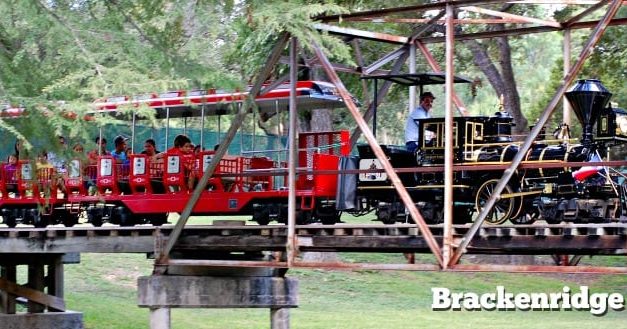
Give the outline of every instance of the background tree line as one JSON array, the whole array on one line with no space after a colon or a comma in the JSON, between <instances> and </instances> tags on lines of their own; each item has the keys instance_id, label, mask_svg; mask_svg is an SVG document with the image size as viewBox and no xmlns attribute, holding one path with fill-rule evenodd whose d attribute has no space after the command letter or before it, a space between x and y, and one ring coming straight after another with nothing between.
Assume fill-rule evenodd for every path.
<instances>
[{"instance_id":1,"label":"background tree line","mask_svg":"<svg viewBox=\"0 0 627 329\"><path fill-rule=\"evenodd\" d=\"M312 40L322 45L332 61L356 67L355 53L357 44L350 40L343 40L316 31L314 18L320 15L414 4L418 1L247 1L173 0L27 0L0 3L0 12L4 18L0 23L0 98L3 104L26 107L34 119L18 125L14 120L0 120L0 128L22 139L55 140L41 136L63 134L70 138L91 140L86 127L94 125L80 120L68 120L63 113L86 113L94 99L115 95L129 95L178 89L213 88L227 89L241 87L249 83L281 32L286 31L300 39L303 50L302 61L313 57L310 45ZM456 74L470 77L475 83L455 87L472 114L491 114L499 108L499 96L503 94L505 109L515 116L519 133L525 133L554 92L562 74L561 33L552 33L462 42L456 44ZM627 100L624 25L609 28L580 77L600 78L615 95L613 100L624 107ZM398 124L408 113L407 88L395 86L379 111L378 135L383 143L402 143L402 131ZM300 114L301 130L355 128L354 123L343 110L327 111L322 110ZM492 8L522 15L566 17L583 8L572 6L562 9L528 5L497 4ZM358 47L367 66L396 46L360 40ZM286 129L276 128L286 120L285 115L270 120L252 119L243 128L253 132L255 125L268 134L286 133ZM341 75L350 90L366 105L372 93L372 86L365 87L356 75ZM381 23L375 27L379 31L399 35L409 35L416 25ZM590 30L578 30L573 33L573 56L577 55ZM443 115L443 85L429 88L438 97L434 115ZM301 77L326 80L321 69L300 70ZM433 44L428 46L439 62L443 64L444 44ZM343 22L342 26L373 30L373 23ZM274 70L274 79L284 75L289 68L283 63ZM421 56L417 57L418 71L432 71ZM457 27L462 32L474 32L481 27L466 25ZM117 118L97 117L97 124L114 123ZM209 120L206 127L216 130L217 120ZM441 34L441 26L435 26L428 34ZM488 28L494 30L503 29L505 25L497 24ZM617 17L625 17L627 9L623 7ZM226 117L221 123L224 130L229 123ZM424 17L433 17L433 13L418 13ZM602 10L589 18L597 18L603 14ZM416 12L405 16L416 18ZM408 72L407 65L400 71ZM557 114L555 123L562 119Z\"/></svg>"}]
</instances>

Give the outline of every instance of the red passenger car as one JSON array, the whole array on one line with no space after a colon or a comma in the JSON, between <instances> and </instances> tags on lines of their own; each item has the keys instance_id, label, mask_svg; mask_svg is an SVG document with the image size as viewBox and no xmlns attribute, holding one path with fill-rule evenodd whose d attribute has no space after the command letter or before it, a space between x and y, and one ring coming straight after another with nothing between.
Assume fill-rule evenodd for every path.
<instances>
[{"instance_id":1,"label":"red passenger car","mask_svg":"<svg viewBox=\"0 0 627 329\"><path fill-rule=\"evenodd\" d=\"M126 226L138 224L163 225L169 214L181 212L189 200L190 194L211 161L214 152L204 151L192 156L183 156L179 153L166 153L160 158L139 154L129 154L129 163L120 164L110 155L99 156L96 165L90 165L82 159L70 159L68 172L61 175L51 170L34 170L34 164L27 160L21 161L14 170L0 171L0 211L6 225L13 227L20 223L44 227L49 224L62 223L70 227L78 222L80 215L85 214L91 225L100 226L106 222ZM267 224L273 221L283 223L287 222L287 163L265 157L237 155L223 157L193 210L191 215L249 215L260 224ZM305 173L300 176L296 188L299 224L320 221L333 224L340 219L333 205L336 196L337 175L319 175L313 171L324 169L337 169L340 157L349 155L349 132L340 132L307 133L299 135L299 169ZM179 91L135 97L121 96L98 101L94 104L96 113L115 113L123 107L144 105L154 110L156 118L169 120L170 118L233 114L247 96L247 91L228 93L213 90ZM298 109L344 107L332 84L314 81L298 81L297 86ZM289 103L289 84L284 84L256 98L259 113L285 112ZM59 178L65 182L63 192L55 183Z\"/></svg>"}]
</instances>

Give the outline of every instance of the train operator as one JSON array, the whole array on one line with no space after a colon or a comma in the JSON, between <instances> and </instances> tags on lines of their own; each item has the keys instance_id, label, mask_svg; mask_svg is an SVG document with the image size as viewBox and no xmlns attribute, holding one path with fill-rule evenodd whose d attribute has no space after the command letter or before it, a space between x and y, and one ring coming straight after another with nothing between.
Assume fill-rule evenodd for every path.
<instances>
[{"instance_id":1,"label":"train operator","mask_svg":"<svg viewBox=\"0 0 627 329\"><path fill-rule=\"evenodd\" d=\"M430 112L432 107L433 102L435 98L431 92L423 92L420 97L420 103L418 107L414 110L411 113L407 119L405 129L405 133L406 147L408 151L413 152L417 151L418 145L419 133L418 128L418 124L414 121L418 119L431 118Z\"/></svg>"}]
</instances>

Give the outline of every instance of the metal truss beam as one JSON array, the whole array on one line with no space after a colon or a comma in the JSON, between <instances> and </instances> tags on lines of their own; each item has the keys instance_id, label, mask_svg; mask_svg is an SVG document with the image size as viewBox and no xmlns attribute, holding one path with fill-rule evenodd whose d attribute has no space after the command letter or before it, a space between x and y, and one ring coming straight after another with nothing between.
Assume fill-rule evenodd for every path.
<instances>
[{"instance_id":1,"label":"metal truss beam","mask_svg":"<svg viewBox=\"0 0 627 329\"><path fill-rule=\"evenodd\" d=\"M330 81L335 84L341 97L342 97L346 105L353 116L377 158L381 163L394 187L422 233L439 266L443 267L441 249L410 196L400 179L370 130L366 122L362 117L357 107L352 98L339 78L324 53L317 44L312 45Z\"/></svg>"},{"instance_id":2,"label":"metal truss beam","mask_svg":"<svg viewBox=\"0 0 627 329\"><path fill-rule=\"evenodd\" d=\"M190 197L182 212L180 217L162 252L155 261L155 264L165 264L169 259L169 254L179 237L184 227L207 184L209 179L217 167L220 160L226 153L228 148L248 113L248 107L252 105L250 100L254 99L262 89L263 84L280 58L282 52L288 42L289 36L287 33L283 33L278 39L277 43L269 56L265 65L259 72L249 93L249 99L239 110L237 115L215 154L211 162ZM155 272L162 270L155 267Z\"/></svg>"}]
</instances>

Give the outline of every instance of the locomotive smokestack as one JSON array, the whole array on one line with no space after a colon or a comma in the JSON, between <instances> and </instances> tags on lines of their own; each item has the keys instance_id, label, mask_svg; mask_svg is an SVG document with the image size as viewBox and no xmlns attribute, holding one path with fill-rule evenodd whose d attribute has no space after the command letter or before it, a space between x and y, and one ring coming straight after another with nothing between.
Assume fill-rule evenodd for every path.
<instances>
[{"instance_id":1,"label":"locomotive smokestack","mask_svg":"<svg viewBox=\"0 0 627 329\"><path fill-rule=\"evenodd\" d=\"M576 115L583 127L583 134L582 143L593 141L592 129L598 118L602 109L605 108L612 95L599 80L593 79L586 79L582 80L578 80L575 84L569 91L565 93L566 97L570 103Z\"/></svg>"}]
</instances>

